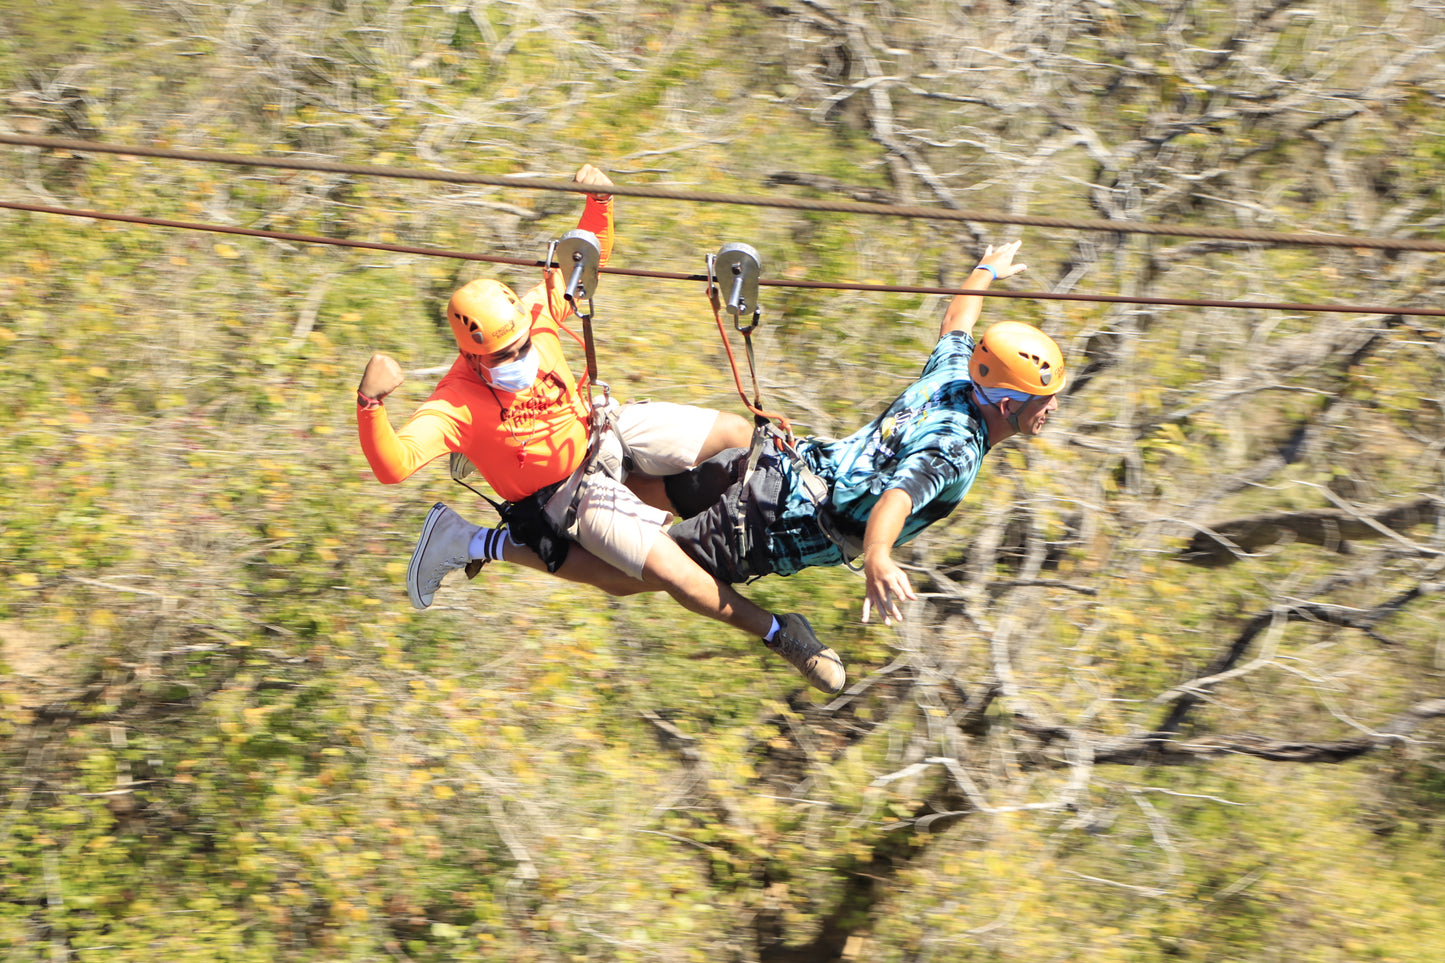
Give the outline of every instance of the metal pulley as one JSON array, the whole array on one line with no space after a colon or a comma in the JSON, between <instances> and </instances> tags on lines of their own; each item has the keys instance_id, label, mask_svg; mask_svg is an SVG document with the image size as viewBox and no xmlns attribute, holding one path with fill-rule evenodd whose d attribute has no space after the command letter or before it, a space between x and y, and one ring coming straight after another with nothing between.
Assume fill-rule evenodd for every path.
<instances>
[{"instance_id":1,"label":"metal pulley","mask_svg":"<svg viewBox=\"0 0 1445 963\"><path fill-rule=\"evenodd\" d=\"M760 257L750 245L739 243L724 244L717 255L708 255L709 279L722 302L723 308L733 317L735 328L747 334L758 325L761 309L758 299L758 290L761 271ZM750 311L752 320L745 323L743 319Z\"/></svg>"},{"instance_id":2,"label":"metal pulley","mask_svg":"<svg viewBox=\"0 0 1445 963\"><path fill-rule=\"evenodd\" d=\"M600 244L595 234L583 229L575 229L566 233L554 243L548 255L548 263L556 262L567 278L563 293L566 300L576 309L579 296L591 301L597 285L601 254Z\"/></svg>"},{"instance_id":3,"label":"metal pulley","mask_svg":"<svg viewBox=\"0 0 1445 963\"><path fill-rule=\"evenodd\" d=\"M607 392L607 385L598 380L595 343L592 330L593 310L592 298L597 285L601 258L601 248L597 235L581 228L569 231L549 245L545 265L548 269L555 263L567 278L562 294L573 312L581 318L583 326L583 342L587 366L587 392L590 403L592 384L599 384ZM579 301L584 297L587 301L587 310L582 310Z\"/></svg>"}]
</instances>

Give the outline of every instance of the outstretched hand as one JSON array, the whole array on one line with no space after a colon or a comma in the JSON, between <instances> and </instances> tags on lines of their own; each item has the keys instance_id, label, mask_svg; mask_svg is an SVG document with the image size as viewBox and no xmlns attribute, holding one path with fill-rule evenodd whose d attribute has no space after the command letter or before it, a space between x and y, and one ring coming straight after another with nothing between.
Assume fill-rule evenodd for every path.
<instances>
[{"instance_id":1,"label":"outstretched hand","mask_svg":"<svg viewBox=\"0 0 1445 963\"><path fill-rule=\"evenodd\" d=\"M982 265L987 265L995 271L999 279L1011 277L1026 270L1027 265L1022 263L1018 264L1013 264L1013 258L1021 246L1021 241L1016 240L1002 245L996 248L989 244L978 263Z\"/></svg>"},{"instance_id":2,"label":"outstretched hand","mask_svg":"<svg viewBox=\"0 0 1445 963\"><path fill-rule=\"evenodd\" d=\"M380 401L395 390L405 381L400 366L393 358L381 353L375 353L365 367L362 378L357 390L360 395L376 401Z\"/></svg>"},{"instance_id":3,"label":"outstretched hand","mask_svg":"<svg viewBox=\"0 0 1445 963\"><path fill-rule=\"evenodd\" d=\"M875 609L881 614L885 625L891 625L893 620L903 621L903 616L898 605L899 600L916 600L917 596L905 572L884 552L868 555L864 563L863 572L866 584L866 595L863 606L862 622L869 623L871 612Z\"/></svg>"}]
</instances>

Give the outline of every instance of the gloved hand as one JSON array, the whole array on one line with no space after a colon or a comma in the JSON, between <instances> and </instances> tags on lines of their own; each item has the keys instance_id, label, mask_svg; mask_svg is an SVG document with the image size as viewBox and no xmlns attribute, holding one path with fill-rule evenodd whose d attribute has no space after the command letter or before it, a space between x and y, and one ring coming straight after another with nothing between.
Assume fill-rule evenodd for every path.
<instances>
[{"instance_id":1,"label":"gloved hand","mask_svg":"<svg viewBox=\"0 0 1445 963\"><path fill-rule=\"evenodd\" d=\"M405 381L400 366L393 358L381 353L375 353L368 362L357 390L360 397L368 401L379 402L395 390Z\"/></svg>"}]
</instances>

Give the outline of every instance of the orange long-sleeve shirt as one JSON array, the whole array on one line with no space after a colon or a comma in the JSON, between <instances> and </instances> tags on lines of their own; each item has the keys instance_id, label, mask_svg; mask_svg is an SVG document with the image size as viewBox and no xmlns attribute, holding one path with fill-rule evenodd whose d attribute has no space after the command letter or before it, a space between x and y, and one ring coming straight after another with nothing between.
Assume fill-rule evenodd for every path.
<instances>
[{"instance_id":1,"label":"orange long-sleeve shirt","mask_svg":"<svg viewBox=\"0 0 1445 963\"><path fill-rule=\"evenodd\" d=\"M486 385L461 354L430 395L399 431L393 429L382 405L372 409L357 407L359 441L376 478L385 484L397 484L440 455L455 451L464 453L499 497L512 502L571 475L581 464L586 451L589 410L563 355L558 326L571 312L558 284L539 283L520 298L530 317L533 349L540 353L539 375L529 388L513 394ZM578 226L598 236L602 265L609 259L614 239L612 203L588 198Z\"/></svg>"}]
</instances>

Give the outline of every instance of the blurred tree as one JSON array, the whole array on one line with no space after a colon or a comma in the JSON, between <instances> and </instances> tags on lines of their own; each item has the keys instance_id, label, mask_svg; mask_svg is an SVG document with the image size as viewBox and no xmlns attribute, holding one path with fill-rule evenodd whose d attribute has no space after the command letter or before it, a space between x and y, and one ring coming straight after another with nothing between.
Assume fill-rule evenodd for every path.
<instances>
[{"instance_id":1,"label":"blurred tree","mask_svg":"<svg viewBox=\"0 0 1445 963\"><path fill-rule=\"evenodd\" d=\"M417 617L398 588L417 523L446 480L382 492L356 454L348 397L367 355L385 348L420 370L449 361L438 306L477 265L5 214L0 238L0 477L0 752L0 944L14 960L901 960L1434 960L1441 942L1440 605L1445 398L1440 326L1411 318L1003 301L985 313L1037 322L1065 343L1074 382L1045 438L996 450L965 507L908 550L923 598L897 630L857 625L861 586L839 571L757 582L750 593L809 613L851 663L855 687L825 706L746 641L718 639L659 600L581 596L543 577L488 569ZM764 189L975 210L1404 237L1441 236L1441 12L1430 3L1220 1L1152 5L1066 0L687 4L622 0L551 8L492 3L55 3L0 5L0 120L16 131L500 173L557 174L592 160L619 181L740 192ZM762 251L769 276L942 284L958 280L982 244L1022 237L1030 269L1013 287L1168 296L1435 305L1442 281L1437 255L914 222L625 199L617 265L692 270L721 241L744 240ZM538 258L573 210L553 195L6 148L0 197ZM837 434L876 412L916 371L943 308L932 299L770 289L760 340L765 388L817 434ZM610 276L599 295L604 368L635 394L728 406L730 382L699 291Z\"/></svg>"}]
</instances>

